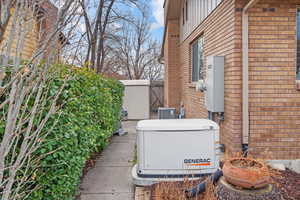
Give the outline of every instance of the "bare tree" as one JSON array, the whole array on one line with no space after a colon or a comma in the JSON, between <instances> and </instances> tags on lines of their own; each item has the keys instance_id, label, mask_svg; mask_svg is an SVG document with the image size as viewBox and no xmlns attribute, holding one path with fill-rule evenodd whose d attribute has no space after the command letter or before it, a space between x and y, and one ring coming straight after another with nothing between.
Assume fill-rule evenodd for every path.
<instances>
[{"instance_id":1,"label":"bare tree","mask_svg":"<svg viewBox=\"0 0 300 200\"><path fill-rule=\"evenodd\" d=\"M43 18L37 15L37 7L41 6L44 1L20 0L16 0L14 5L14 13L9 9L1 9L1 16L11 15L10 18L12 25L7 38L5 38L4 53L6 58L12 58L10 62L7 61L0 63L0 68L3 73L0 79L0 119L1 125L0 140L0 198L3 200L12 200L25 199L32 191L37 190L39 186L32 184L33 171L38 167L34 153L40 146L47 135L51 134L51 130L45 132L44 128L50 117L58 111L57 101L64 87L64 83L55 93L49 96L49 93L47 85L52 81L53 73L51 69L54 53L51 49L57 46L57 44L61 37L61 33L67 25L73 18L74 14L78 9L78 2L73 0L63 0L58 10L57 18L51 29L47 30L47 34L42 39L38 48L30 59L25 63L21 62L24 49L24 45L27 36L33 29L32 25L36 22L40 23ZM11 51L12 44L15 44L14 52ZM7 31L3 25L3 32ZM41 62L46 56L48 59ZM10 14L2 12L11 12ZM44 36L44 33L39 34Z\"/></svg>"},{"instance_id":2,"label":"bare tree","mask_svg":"<svg viewBox=\"0 0 300 200\"><path fill-rule=\"evenodd\" d=\"M114 56L118 61L119 68L123 69L123 70L129 79L151 79L151 80L160 78L162 74L162 65L158 63L159 51L160 47L160 43L152 38L151 31L148 9L147 8L143 8L140 16L137 16L133 22L123 22L123 29L116 41L115 47Z\"/></svg>"},{"instance_id":3,"label":"bare tree","mask_svg":"<svg viewBox=\"0 0 300 200\"><path fill-rule=\"evenodd\" d=\"M110 26L115 24L123 20L131 20L127 16L126 12L118 10L118 8L121 5L133 6L131 5L137 6L138 0L101 0L97 1L96 10L96 14L92 16L89 13L89 9L91 2L88 0L81 0L81 6L82 8L87 35L88 46L86 58L86 62L90 67L95 69L99 73L103 72L105 63L105 59L107 55L106 53L108 49L106 45L107 41L110 40L111 34L114 34L110 31L107 31L111 28Z\"/></svg>"},{"instance_id":4,"label":"bare tree","mask_svg":"<svg viewBox=\"0 0 300 200\"><path fill-rule=\"evenodd\" d=\"M87 56L86 61L90 63L93 68L96 68L97 73L100 73L103 65L104 55L104 37L109 18L110 17L112 8L115 2L115 0L100 0L98 4L94 22L92 25L92 21L91 21L87 11L87 6L85 2L81 0L81 5L84 15L85 22L88 40L89 43Z\"/></svg>"},{"instance_id":5,"label":"bare tree","mask_svg":"<svg viewBox=\"0 0 300 200\"><path fill-rule=\"evenodd\" d=\"M158 59L160 55L160 51L161 45L160 46L158 42L156 48L155 47L150 55L151 58L153 58L151 64L150 64L146 67L145 68L143 74L142 79L151 80L162 80L164 75L164 68L163 64L159 63Z\"/></svg>"}]
</instances>

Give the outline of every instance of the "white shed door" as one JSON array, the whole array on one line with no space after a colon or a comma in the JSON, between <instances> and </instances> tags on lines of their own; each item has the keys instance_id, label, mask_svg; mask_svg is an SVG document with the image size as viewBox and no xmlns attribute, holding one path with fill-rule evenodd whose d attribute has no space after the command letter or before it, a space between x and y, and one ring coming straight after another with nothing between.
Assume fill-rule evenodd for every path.
<instances>
[{"instance_id":1,"label":"white shed door","mask_svg":"<svg viewBox=\"0 0 300 200\"><path fill-rule=\"evenodd\" d=\"M125 86L125 91L123 101L123 106L128 112L128 119L137 120L145 119L149 119L150 117L150 101L149 86Z\"/></svg>"}]
</instances>

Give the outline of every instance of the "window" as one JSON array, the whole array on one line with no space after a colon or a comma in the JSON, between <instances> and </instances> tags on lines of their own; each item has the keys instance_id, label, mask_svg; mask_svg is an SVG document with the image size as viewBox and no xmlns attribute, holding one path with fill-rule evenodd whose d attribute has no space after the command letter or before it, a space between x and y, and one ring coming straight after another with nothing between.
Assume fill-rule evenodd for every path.
<instances>
[{"instance_id":1,"label":"window","mask_svg":"<svg viewBox=\"0 0 300 200\"><path fill-rule=\"evenodd\" d=\"M192 43L191 47L192 53L192 82L198 82L196 81L201 80L205 77L203 77L204 69L204 42L203 35L196 40L196 41Z\"/></svg>"},{"instance_id":2,"label":"window","mask_svg":"<svg viewBox=\"0 0 300 200\"><path fill-rule=\"evenodd\" d=\"M297 63L296 76L297 80L300 80L300 8L298 8L297 11Z\"/></svg>"}]
</instances>

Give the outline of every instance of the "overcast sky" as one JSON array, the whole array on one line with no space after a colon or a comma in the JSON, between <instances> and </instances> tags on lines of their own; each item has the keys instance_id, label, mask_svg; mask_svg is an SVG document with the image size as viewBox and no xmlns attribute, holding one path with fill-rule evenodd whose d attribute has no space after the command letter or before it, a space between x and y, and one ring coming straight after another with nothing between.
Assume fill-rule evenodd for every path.
<instances>
[{"instance_id":1,"label":"overcast sky","mask_svg":"<svg viewBox=\"0 0 300 200\"><path fill-rule=\"evenodd\" d=\"M152 31L154 35L157 39L162 40L163 35L164 17L163 6L164 0L151 0L152 13L153 13Z\"/></svg>"}]
</instances>

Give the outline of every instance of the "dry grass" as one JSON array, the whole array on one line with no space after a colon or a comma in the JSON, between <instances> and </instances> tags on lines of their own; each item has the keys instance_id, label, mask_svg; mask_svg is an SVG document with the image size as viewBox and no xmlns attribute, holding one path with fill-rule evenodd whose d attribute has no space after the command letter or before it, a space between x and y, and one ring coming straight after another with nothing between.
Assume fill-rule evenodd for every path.
<instances>
[{"instance_id":1,"label":"dry grass","mask_svg":"<svg viewBox=\"0 0 300 200\"><path fill-rule=\"evenodd\" d=\"M161 183L154 186L152 194L152 199L155 200L169 200L174 199L179 200L183 200L185 199L184 192L182 186L179 185L179 183Z\"/></svg>"},{"instance_id":2,"label":"dry grass","mask_svg":"<svg viewBox=\"0 0 300 200\"><path fill-rule=\"evenodd\" d=\"M183 182L165 182L154 185L152 189L152 200L185 200L187 199L185 195L185 190L193 188L201 182L207 179L207 177L203 177L202 179L196 181L192 181L187 179ZM214 192L215 188L212 182L208 181L206 192L192 199L193 200L217 200L215 197Z\"/></svg>"},{"instance_id":3,"label":"dry grass","mask_svg":"<svg viewBox=\"0 0 300 200\"><path fill-rule=\"evenodd\" d=\"M216 196L215 195L215 186L209 179L206 186L206 190L204 194L202 199L205 200L217 200Z\"/></svg>"}]
</instances>

